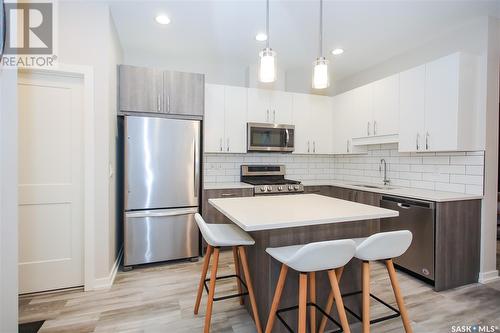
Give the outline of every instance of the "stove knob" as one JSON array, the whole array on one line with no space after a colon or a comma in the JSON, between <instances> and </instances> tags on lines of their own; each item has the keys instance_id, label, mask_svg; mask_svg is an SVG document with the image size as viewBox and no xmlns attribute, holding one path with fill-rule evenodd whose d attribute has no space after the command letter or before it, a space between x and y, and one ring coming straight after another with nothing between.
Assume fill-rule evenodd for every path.
<instances>
[{"instance_id":1,"label":"stove knob","mask_svg":"<svg viewBox=\"0 0 500 333\"><path fill-rule=\"evenodd\" d=\"M292 191L294 189L293 185L289 185L288 188L289 191Z\"/></svg>"},{"instance_id":2,"label":"stove knob","mask_svg":"<svg viewBox=\"0 0 500 333\"><path fill-rule=\"evenodd\" d=\"M278 188L278 191L283 191L284 187L283 189L283 186L279 185L281 186L278 186L277 190Z\"/></svg>"},{"instance_id":3,"label":"stove knob","mask_svg":"<svg viewBox=\"0 0 500 333\"><path fill-rule=\"evenodd\" d=\"M261 192L266 192L267 188L267 186L261 186L260 189Z\"/></svg>"},{"instance_id":4,"label":"stove knob","mask_svg":"<svg viewBox=\"0 0 500 333\"><path fill-rule=\"evenodd\" d=\"M297 191L298 191L300 187L298 186L300 185L294 185L294 189Z\"/></svg>"},{"instance_id":5,"label":"stove knob","mask_svg":"<svg viewBox=\"0 0 500 333\"><path fill-rule=\"evenodd\" d=\"M268 192L272 192L273 190L273 186L269 185L268 188Z\"/></svg>"}]
</instances>

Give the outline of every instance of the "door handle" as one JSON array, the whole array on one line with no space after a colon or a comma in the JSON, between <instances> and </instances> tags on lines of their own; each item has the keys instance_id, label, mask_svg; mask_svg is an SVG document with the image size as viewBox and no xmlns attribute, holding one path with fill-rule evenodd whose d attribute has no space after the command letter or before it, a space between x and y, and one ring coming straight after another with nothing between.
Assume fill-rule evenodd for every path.
<instances>
[{"instance_id":1,"label":"door handle","mask_svg":"<svg viewBox=\"0 0 500 333\"><path fill-rule=\"evenodd\" d=\"M377 135L377 121L374 121L374 126L373 124L374 130L373 128L374 135Z\"/></svg>"},{"instance_id":2,"label":"door handle","mask_svg":"<svg viewBox=\"0 0 500 333\"><path fill-rule=\"evenodd\" d=\"M289 139L289 129L285 129L286 135L285 147L288 147Z\"/></svg>"},{"instance_id":3,"label":"door handle","mask_svg":"<svg viewBox=\"0 0 500 333\"><path fill-rule=\"evenodd\" d=\"M277 111L273 110L273 123L277 122L276 121L275 118L276 112Z\"/></svg>"},{"instance_id":4,"label":"door handle","mask_svg":"<svg viewBox=\"0 0 500 333\"><path fill-rule=\"evenodd\" d=\"M126 218L136 218L157 217L161 217L176 216L181 215L194 214L198 212L198 208L183 208L181 209L172 209L160 211L150 211L140 212L126 213Z\"/></svg>"},{"instance_id":5,"label":"door handle","mask_svg":"<svg viewBox=\"0 0 500 333\"><path fill-rule=\"evenodd\" d=\"M367 135L370 136L370 121L368 121L367 124Z\"/></svg>"},{"instance_id":6,"label":"door handle","mask_svg":"<svg viewBox=\"0 0 500 333\"><path fill-rule=\"evenodd\" d=\"M269 122L269 115L270 117L269 113L269 109L267 109L266 112L266 121Z\"/></svg>"},{"instance_id":7,"label":"door handle","mask_svg":"<svg viewBox=\"0 0 500 333\"><path fill-rule=\"evenodd\" d=\"M220 147L219 149L222 153L223 150L223 146L222 148L223 142L222 136L220 139Z\"/></svg>"},{"instance_id":8,"label":"door handle","mask_svg":"<svg viewBox=\"0 0 500 333\"><path fill-rule=\"evenodd\" d=\"M310 150L310 141L307 141L307 151L309 154Z\"/></svg>"},{"instance_id":9,"label":"door handle","mask_svg":"<svg viewBox=\"0 0 500 333\"><path fill-rule=\"evenodd\" d=\"M420 149L419 144L420 135L421 134L417 133L416 138L416 150L419 150Z\"/></svg>"},{"instance_id":10,"label":"door handle","mask_svg":"<svg viewBox=\"0 0 500 333\"><path fill-rule=\"evenodd\" d=\"M223 193L222 192L221 197L234 197L237 195L233 193Z\"/></svg>"},{"instance_id":11,"label":"door handle","mask_svg":"<svg viewBox=\"0 0 500 333\"><path fill-rule=\"evenodd\" d=\"M350 143L348 139L346 142L346 148L347 152L350 152Z\"/></svg>"},{"instance_id":12,"label":"door handle","mask_svg":"<svg viewBox=\"0 0 500 333\"><path fill-rule=\"evenodd\" d=\"M429 148L429 132L426 132L426 150L430 149Z\"/></svg>"},{"instance_id":13,"label":"door handle","mask_svg":"<svg viewBox=\"0 0 500 333\"><path fill-rule=\"evenodd\" d=\"M167 99L167 113L170 113L170 97L168 94Z\"/></svg>"},{"instance_id":14,"label":"door handle","mask_svg":"<svg viewBox=\"0 0 500 333\"><path fill-rule=\"evenodd\" d=\"M228 153L230 150L230 140L231 139L227 138L227 146L226 149Z\"/></svg>"},{"instance_id":15,"label":"door handle","mask_svg":"<svg viewBox=\"0 0 500 333\"><path fill-rule=\"evenodd\" d=\"M314 140L313 143L313 153L316 153L316 145Z\"/></svg>"},{"instance_id":16,"label":"door handle","mask_svg":"<svg viewBox=\"0 0 500 333\"><path fill-rule=\"evenodd\" d=\"M197 137L196 136L193 140L194 161L194 197L198 199L199 185L199 180L200 172L199 167L200 169L199 154L199 142Z\"/></svg>"},{"instance_id":17,"label":"door handle","mask_svg":"<svg viewBox=\"0 0 500 333\"><path fill-rule=\"evenodd\" d=\"M160 112L161 112L161 94L158 94L157 99L157 111Z\"/></svg>"}]
</instances>

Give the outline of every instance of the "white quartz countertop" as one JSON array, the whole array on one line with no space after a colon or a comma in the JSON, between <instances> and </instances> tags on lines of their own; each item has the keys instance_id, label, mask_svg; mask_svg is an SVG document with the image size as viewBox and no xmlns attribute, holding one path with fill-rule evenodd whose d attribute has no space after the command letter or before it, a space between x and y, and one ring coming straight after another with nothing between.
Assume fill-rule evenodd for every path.
<instances>
[{"instance_id":1,"label":"white quartz countertop","mask_svg":"<svg viewBox=\"0 0 500 333\"><path fill-rule=\"evenodd\" d=\"M231 189L250 188L254 189L254 186L252 185L241 182L229 182L225 183L204 183L204 184L203 188L207 190L214 189Z\"/></svg>"},{"instance_id":2,"label":"white quartz countertop","mask_svg":"<svg viewBox=\"0 0 500 333\"><path fill-rule=\"evenodd\" d=\"M439 202L444 202L466 200L483 199L482 195L465 194L452 192L436 191L423 189L399 187L390 185L385 187L378 184L358 184L354 182L330 181L305 181L301 183L305 186L318 186L327 185L364 191L384 194L403 197ZM380 186L383 188L375 188L363 186L364 185L373 185Z\"/></svg>"},{"instance_id":3,"label":"white quartz countertop","mask_svg":"<svg viewBox=\"0 0 500 333\"><path fill-rule=\"evenodd\" d=\"M209 199L209 203L245 231L256 231L326 224L392 217L400 215L396 211L315 194L298 194L294 195L281 195L232 198Z\"/></svg>"}]
</instances>

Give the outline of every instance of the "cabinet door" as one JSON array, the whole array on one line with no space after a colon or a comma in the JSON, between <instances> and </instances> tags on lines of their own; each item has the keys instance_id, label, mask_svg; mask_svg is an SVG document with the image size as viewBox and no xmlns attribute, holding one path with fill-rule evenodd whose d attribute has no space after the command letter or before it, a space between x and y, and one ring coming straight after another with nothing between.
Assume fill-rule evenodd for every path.
<instances>
[{"instance_id":1,"label":"cabinet door","mask_svg":"<svg viewBox=\"0 0 500 333\"><path fill-rule=\"evenodd\" d=\"M207 84L205 88L205 105L204 128L204 152L222 152L223 148L225 116L225 87L221 85Z\"/></svg>"},{"instance_id":2,"label":"cabinet door","mask_svg":"<svg viewBox=\"0 0 500 333\"><path fill-rule=\"evenodd\" d=\"M164 89L165 109L167 113L173 114L186 115L203 116L204 110L204 74L199 74L169 71L164 71Z\"/></svg>"},{"instance_id":3,"label":"cabinet door","mask_svg":"<svg viewBox=\"0 0 500 333\"><path fill-rule=\"evenodd\" d=\"M459 58L458 53L426 64L425 97L425 125L426 131L424 140L425 140L426 150L435 151L443 151L456 150L458 145L457 138L458 125L459 81Z\"/></svg>"},{"instance_id":4,"label":"cabinet door","mask_svg":"<svg viewBox=\"0 0 500 333\"><path fill-rule=\"evenodd\" d=\"M295 148L294 153L301 154L305 154L312 153L312 134L311 134L314 130L311 123L311 95L305 94L300 94L296 93L298 94L293 94L293 123L295 126Z\"/></svg>"},{"instance_id":5,"label":"cabinet door","mask_svg":"<svg viewBox=\"0 0 500 333\"><path fill-rule=\"evenodd\" d=\"M252 88L248 88L248 121L251 122L263 123L272 122L271 112L270 107L270 91L268 90Z\"/></svg>"},{"instance_id":6,"label":"cabinet door","mask_svg":"<svg viewBox=\"0 0 500 333\"><path fill-rule=\"evenodd\" d=\"M333 97L332 102L333 106L332 107L332 150L334 154L347 154L348 140L349 140L348 133L349 129L346 125L348 120L347 113L347 108L346 103L348 99L347 96L348 93L342 93L344 94L337 95Z\"/></svg>"},{"instance_id":7,"label":"cabinet door","mask_svg":"<svg viewBox=\"0 0 500 333\"><path fill-rule=\"evenodd\" d=\"M346 107L347 115L350 118L349 121L352 125L350 138L357 137L364 137L369 135L373 135L372 90L372 85L370 84L349 91L347 95Z\"/></svg>"},{"instance_id":8,"label":"cabinet door","mask_svg":"<svg viewBox=\"0 0 500 333\"><path fill-rule=\"evenodd\" d=\"M225 140L224 144L226 152L237 153L246 153L246 139L247 131L246 127L247 121L247 89L242 87L226 86L225 91Z\"/></svg>"},{"instance_id":9,"label":"cabinet door","mask_svg":"<svg viewBox=\"0 0 500 333\"><path fill-rule=\"evenodd\" d=\"M163 81L162 72L155 69L124 65L119 66L119 106L121 111L142 112L163 112L162 105L162 99Z\"/></svg>"},{"instance_id":10,"label":"cabinet door","mask_svg":"<svg viewBox=\"0 0 500 333\"><path fill-rule=\"evenodd\" d=\"M400 73L400 104L399 108L400 112L399 123L399 151L404 152L413 152L425 149L425 96L425 64Z\"/></svg>"},{"instance_id":11,"label":"cabinet door","mask_svg":"<svg viewBox=\"0 0 500 333\"><path fill-rule=\"evenodd\" d=\"M270 122L280 124L290 124L292 121L292 94L287 92L274 91L270 93Z\"/></svg>"},{"instance_id":12,"label":"cabinet door","mask_svg":"<svg viewBox=\"0 0 500 333\"><path fill-rule=\"evenodd\" d=\"M318 154L328 154L332 153L333 149L332 145L333 141L332 131L333 127L333 112L331 104L331 98L323 96L311 96L312 107L310 111L311 115L312 137L312 152Z\"/></svg>"},{"instance_id":13,"label":"cabinet door","mask_svg":"<svg viewBox=\"0 0 500 333\"><path fill-rule=\"evenodd\" d=\"M241 189L220 189L204 190L203 196L202 213L203 217L207 223L229 224L233 223L231 221L211 205L208 202L209 199L216 198L244 197L253 196L253 188L243 188Z\"/></svg>"},{"instance_id":14,"label":"cabinet door","mask_svg":"<svg viewBox=\"0 0 500 333\"><path fill-rule=\"evenodd\" d=\"M398 134L399 122L399 74L397 74L372 83L373 116L373 135L383 135Z\"/></svg>"}]
</instances>

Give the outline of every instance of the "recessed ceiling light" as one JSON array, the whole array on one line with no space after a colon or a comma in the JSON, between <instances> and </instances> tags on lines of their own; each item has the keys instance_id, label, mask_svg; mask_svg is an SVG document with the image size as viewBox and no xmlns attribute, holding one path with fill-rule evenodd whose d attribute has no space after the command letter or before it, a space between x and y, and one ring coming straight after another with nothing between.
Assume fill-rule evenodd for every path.
<instances>
[{"instance_id":1,"label":"recessed ceiling light","mask_svg":"<svg viewBox=\"0 0 500 333\"><path fill-rule=\"evenodd\" d=\"M161 15L157 15L155 19L157 23L164 25L166 25L170 23L170 20L168 16L163 14L159 14Z\"/></svg>"},{"instance_id":2,"label":"recessed ceiling light","mask_svg":"<svg viewBox=\"0 0 500 333\"><path fill-rule=\"evenodd\" d=\"M344 50L340 48L335 48L337 49L332 50L332 54L335 55L339 55L343 53L344 51Z\"/></svg>"},{"instance_id":3,"label":"recessed ceiling light","mask_svg":"<svg viewBox=\"0 0 500 333\"><path fill-rule=\"evenodd\" d=\"M267 35L264 33L258 33L255 37L256 40L259 41L266 41L267 39Z\"/></svg>"}]
</instances>

